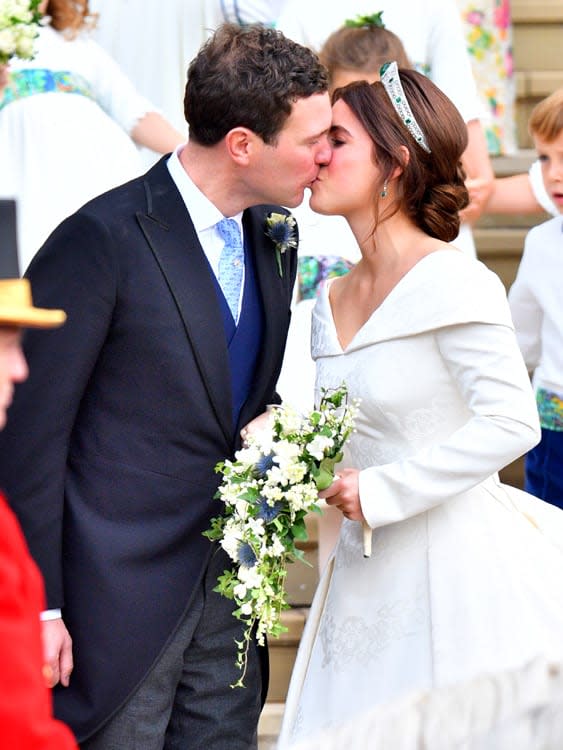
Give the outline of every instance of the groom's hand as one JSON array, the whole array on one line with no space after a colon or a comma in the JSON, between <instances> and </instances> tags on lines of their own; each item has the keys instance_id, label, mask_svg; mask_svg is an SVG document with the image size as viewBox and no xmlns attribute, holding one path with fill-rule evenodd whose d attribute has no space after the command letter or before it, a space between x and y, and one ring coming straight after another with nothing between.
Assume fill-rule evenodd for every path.
<instances>
[{"instance_id":1,"label":"groom's hand","mask_svg":"<svg viewBox=\"0 0 563 750\"><path fill-rule=\"evenodd\" d=\"M62 618L52 619L41 622L44 659L44 674L48 687L53 687L59 682L66 688L69 684L70 677L73 667L72 640Z\"/></svg>"},{"instance_id":2,"label":"groom's hand","mask_svg":"<svg viewBox=\"0 0 563 750\"><path fill-rule=\"evenodd\" d=\"M359 470L348 468L339 471L330 487L320 492L319 497L324 499L328 505L332 505L339 509L346 518L356 521L364 521L359 495Z\"/></svg>"},{"instance_id":3,"label":"groom's hand","mask_svg":"<svg viewBox=\"0 0 563 750\"><path fill-rule=\"evenodd\" d=\"M270 430L272 423L272 418L271 409L269 409L265 412L264 412L251 421L244 427L240 430L240 436L242 441L243 447L247 447L249 436L266 430Z\"/></svg>"}]
</instances>

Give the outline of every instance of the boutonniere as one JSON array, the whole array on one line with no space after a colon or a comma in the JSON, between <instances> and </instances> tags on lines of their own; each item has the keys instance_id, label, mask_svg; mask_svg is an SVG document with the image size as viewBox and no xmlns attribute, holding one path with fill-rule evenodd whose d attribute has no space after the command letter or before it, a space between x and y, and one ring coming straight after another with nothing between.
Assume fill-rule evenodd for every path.
<instances>
[{"instance_id":1,"label":"boutonniere","mask_svg":"<svg viewBox=\"0 0 563 750\"><path fill-rule=\"evenodd\" d=\"M275 246L276 259L279 275L283 279L283 271L281 263L281 255L285 253L288 249L293 249L297 247L296 228L296 223L295 218L291 215L276 213L270 213L266 219L266 234L273 242Z\"/></svg>"}]
</instances>

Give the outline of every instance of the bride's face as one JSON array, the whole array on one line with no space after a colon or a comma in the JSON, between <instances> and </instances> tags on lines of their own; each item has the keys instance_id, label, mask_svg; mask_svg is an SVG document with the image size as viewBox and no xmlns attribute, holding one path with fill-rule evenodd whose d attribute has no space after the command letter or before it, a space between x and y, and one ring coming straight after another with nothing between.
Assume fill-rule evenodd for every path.
<instances>
[{"instance_id":1,"label":"bride's face","mask_svg":"<svg viewBox=\"0 0 563 750\"><path fill-rule=\"evenodd\" d=\"M343 100L339 100L333 105L330 138L333 150L330 163L321 168L318 179L312 184L310 205L313 210L322 214L335 214L351 218L364 212L369 213L373 210L373 198L378 185L379 171L374 162L374 153L373 142L359 121L348 106Z\"/></svg>"}]
</instances>

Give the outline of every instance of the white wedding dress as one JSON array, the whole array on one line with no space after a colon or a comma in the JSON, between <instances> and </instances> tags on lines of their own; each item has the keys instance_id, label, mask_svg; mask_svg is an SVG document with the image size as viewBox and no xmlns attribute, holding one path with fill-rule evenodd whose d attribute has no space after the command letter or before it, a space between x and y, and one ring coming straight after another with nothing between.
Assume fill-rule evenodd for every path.
<instances>
[{"instance_id":1,"label":"white wedding dress","mask_svg":"<svg viewBox=\"0 0 563 750\"><path fill-rule=\"evenodd\" d=\"M335 553L320 581L300 647L288 695L279 748L291 747L349 723L362 727L362 718L379 706L410 696L468 683L482 675L517 669L541 656L560 663L563 652L563 512L499 482L496 471L526 451L540 439L536 407L527 372L516 343L504 289L498 278L479 262L455 250L441 250L424 257L405 275L344 350L338 340L329 302L329 285L322 291L313 316L312 351L317 364L317 387L335 387L346 381L351 397L361 399L359 416L342 465L360 469L360 498L364 515L373 530L373 556L363 558L361 524L344 520ZM421 737L399 747L418 749ZM391 745L375 743L372 748L391 750ZM355 750L369 745L346 743Z\"/></svg>"}]
</instances>

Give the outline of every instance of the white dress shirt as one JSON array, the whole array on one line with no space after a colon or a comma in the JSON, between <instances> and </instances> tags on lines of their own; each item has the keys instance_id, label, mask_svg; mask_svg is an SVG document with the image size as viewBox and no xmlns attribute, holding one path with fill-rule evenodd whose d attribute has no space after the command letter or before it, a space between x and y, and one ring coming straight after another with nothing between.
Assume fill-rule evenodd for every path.
<instances>
[{"instance_id":1,"label":"white dress shirt","mask_svg":"<svg viewBox=\"0 0 563 750\"><path fill-rule=\"evenodd\" d=\"M171 176L179 191L189 213L201 245L209 263L217 279L219 274L219 261L225 243L217 231L216 224L225 217L219 210L195 185L180 162L179 153L184 146L180 146L170 157L167 164ZM236 221L240 229L242 241L244 245L244 236L242 224L242 212L230 217ZM244 268L238 307L237 322L240 314L245 275Z\"/></svg>"}]
</instances>

